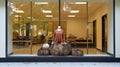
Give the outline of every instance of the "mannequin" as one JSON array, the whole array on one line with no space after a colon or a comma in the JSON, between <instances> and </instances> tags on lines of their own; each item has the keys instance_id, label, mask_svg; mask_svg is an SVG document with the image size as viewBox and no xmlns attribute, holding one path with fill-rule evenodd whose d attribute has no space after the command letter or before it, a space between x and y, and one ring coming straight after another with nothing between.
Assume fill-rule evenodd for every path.
<instances>
[{"instance_id":1,"label":"mannequin","mask_svg":"<svg viewBox=\"0 0 120 67\"><path fill-rule=\"evenodd\" d=\"M52 44L57 43L61 43L62 45L65 41L64 32L61 28L61 26L58 26L57 30L55 30L53 36L52 40Z\"/></svg>"},{"instance_id":2,"label":"mannequin","mask_svg":"<svg viewBox=\"0 0 120 67\"><path fill-rule=\"evenodd\" d=\"M65 39L64 32L59 25L58 27L54 32L52 40L52 44L50 48L50 52L52 55L61 56L65 56L70 54L71 50L71 46L69 44L65 43Z\"/></svg>"}]
</instances>

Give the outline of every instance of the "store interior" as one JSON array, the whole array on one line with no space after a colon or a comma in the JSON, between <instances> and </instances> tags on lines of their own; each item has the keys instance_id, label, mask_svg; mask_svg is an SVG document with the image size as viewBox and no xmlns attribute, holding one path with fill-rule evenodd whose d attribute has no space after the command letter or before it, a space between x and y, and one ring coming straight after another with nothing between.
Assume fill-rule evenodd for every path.
<instances>
[{"instance_id":1,"label":"store interior","mask_svg":"<svg viewBox=\"0 0 120 67\"><path fill-rule=\"evenodd\" d=\"M113 44L110 44L111 39L112 37L110 33L110 32L112 29L112 13L111 9L112 4L111 0L107 2L104 2L104 0L100 2L94 2L76 1L78 0L74 1L61 0L60 4L59 1L50 1L44 0L46 1L29 1L21 2L17 1L13 2L13 1L8 2L8 37L9 41L8 48L8 54L11 55L19 56L24 55L37 55L38 49L40 49L43 45L45 43L51 42L54 32L57 28L60 25L62 29L64 32L65 40L71 45L72 49L79 49L83 51L84 55L91 56L111 56L113 53Z\"/></svg>"}]
</instances>

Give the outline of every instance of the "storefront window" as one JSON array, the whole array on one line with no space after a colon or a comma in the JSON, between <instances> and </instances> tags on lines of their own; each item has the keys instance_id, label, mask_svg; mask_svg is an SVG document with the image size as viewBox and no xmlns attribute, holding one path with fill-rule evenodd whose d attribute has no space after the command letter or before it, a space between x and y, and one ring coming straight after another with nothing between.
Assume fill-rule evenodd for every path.
<instances>
[{"instance_id":1,"label":"storefront window","mask_svg":"<svg viewBox=\"0 0 120 67\"><path fill-rule=\"evenodd\" d=\"M45 0L20 0L22 1L16 0L8 0L8 13L7 11L8 19L8 45L7 49L9 57L10 56L52 56L67 56L110 56L114 54L113 33L113 5L112 0L101 0L103 1L95 0L90 0L92 1L86 0L79 0L81 1L76 0L72 1L73 0L67 1L69 0L49 0L51 1ZM59 32L61 33L59 35L58 31ZM60 28L60 30L57 29Z\"/></svg>"}]
</instances>

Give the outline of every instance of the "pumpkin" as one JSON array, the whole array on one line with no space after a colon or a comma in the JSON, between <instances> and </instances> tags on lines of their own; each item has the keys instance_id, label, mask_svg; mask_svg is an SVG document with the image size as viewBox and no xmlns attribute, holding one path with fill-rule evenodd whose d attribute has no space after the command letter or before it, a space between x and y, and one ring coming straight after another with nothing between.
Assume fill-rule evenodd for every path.
<instances>
[{"instance_id":1,"label":"pumpkin","mask_svg":"<svg viewBox=\"0 0 120 67\"><path fill-rule=\"evenodd\" d=\"M49 55L50 53L49 54L49 49L44 49L40 48L37 53L38 56L45 55Z\"/></svg>"},{"instance_id":2,"label":"pumpkin","mask_svg":"<svg viewBox=\"0 0 120 67\"><path fill-rule=\"evenodd\" d=\"M72 55L77 56L83 56L83 51L78 49L74 49L73 51L72 49Z\"/></svg>"},{"instance_id":3,"label":"pumpkin","mask_svg":"<svg viewBox=\"0 0 120 67\"><path fill-rule=\"evenodd\" d=\"M51 55L62 56L70 55L71 51L71 45L69 44L65 44L63 45L59 43L55 44L52 44L50 48L50 53Z\"/></svg>"}]
</instances>

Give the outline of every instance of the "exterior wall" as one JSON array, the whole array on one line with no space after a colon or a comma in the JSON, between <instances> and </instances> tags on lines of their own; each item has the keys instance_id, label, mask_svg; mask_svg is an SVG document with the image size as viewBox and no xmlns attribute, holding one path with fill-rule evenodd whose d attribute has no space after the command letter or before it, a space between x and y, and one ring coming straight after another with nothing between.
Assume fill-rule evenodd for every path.
<instances>
[{"instance_id":1,"label":"exterior wall","mask_svg":"<svg viewBox=\"0 0 120 67\"><path fill-rule=\"evenodd\" d=\"M120 58L120 0L116 0L115 4L116 2L115 9L115 54L117 58Z\"/></svg>"},{"instance_id":2,"label":"exterior wall","mask_svg":"<svg viewBox=\"0 0 120 67\"><path fill-rule=\"evenodd\" d=\"M5 12L5 2L6 1L2 0L0 2L0 58L4 58L6 55L6 40L5 42L6 38L6 22L5 17L6 19Z\"/></svg>"}]
</instances>

